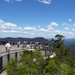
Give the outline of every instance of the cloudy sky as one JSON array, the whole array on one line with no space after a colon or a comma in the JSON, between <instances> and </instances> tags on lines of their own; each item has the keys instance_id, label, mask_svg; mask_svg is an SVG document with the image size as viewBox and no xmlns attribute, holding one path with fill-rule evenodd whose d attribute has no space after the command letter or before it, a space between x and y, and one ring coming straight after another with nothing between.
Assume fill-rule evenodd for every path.
<instances>
[{"instance_id":1,"label":"cloudy sky","mask_svg":"<svg viewBox=\"0 0 75 75\"><path fill-rule=\"evenodd\" d=\"M50 38L54 38L55 35L58 34L64 35L66 38L75 38L75 0L0 0L0 37L26 37L30 38L39 37Z\"/></svg>"}]
</instances>

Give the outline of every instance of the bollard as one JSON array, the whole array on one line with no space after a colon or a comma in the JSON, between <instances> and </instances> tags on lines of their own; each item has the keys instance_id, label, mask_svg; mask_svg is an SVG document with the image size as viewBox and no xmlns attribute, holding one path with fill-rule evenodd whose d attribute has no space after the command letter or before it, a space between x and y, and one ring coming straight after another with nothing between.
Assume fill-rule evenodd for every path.
<instances>
[{"instance_id":1,"label":"bollard","mask_svg":"<svg viewBox=\"0 0 75 75\"><path fill-rule=\"evenodd\" d=\"M2 69L2 57L0 55L0 73Z\"/></svg>"}]
</instances>

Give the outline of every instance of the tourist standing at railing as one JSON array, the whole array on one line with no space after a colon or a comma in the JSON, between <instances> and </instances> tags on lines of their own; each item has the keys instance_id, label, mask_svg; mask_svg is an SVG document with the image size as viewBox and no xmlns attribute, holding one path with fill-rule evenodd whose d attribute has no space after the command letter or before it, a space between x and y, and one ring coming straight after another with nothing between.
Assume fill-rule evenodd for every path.
<instances>
[{"instance_id":1,"label":"tourist standing at railing","mask_svg":"<svg viewBox=\"0 0 75 75\"><path fill-rule=\"evenodd\" d=\"M6 53L9 54L11 49L11 46L7 40L6 45Z\"/></svg>"}]
</instances>

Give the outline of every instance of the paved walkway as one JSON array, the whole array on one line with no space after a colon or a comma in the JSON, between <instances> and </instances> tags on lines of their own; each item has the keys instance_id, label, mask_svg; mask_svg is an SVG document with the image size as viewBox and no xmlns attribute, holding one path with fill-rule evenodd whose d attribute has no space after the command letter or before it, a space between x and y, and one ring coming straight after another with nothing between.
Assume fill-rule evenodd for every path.
<instances>
[{"instance_id":1,"label":"paved walkway","mask_svg":"<svg viewBox=\"0 0 75 75\"><path fill-rule=\"evenodd\" d=\"M19 46L19 48L17 48L17 45L13 45L15 46L11 45L11 50L20 49L22 49L22 45ZM0 45L0 52L2 52L7 51L5 49L5 45Z\"/></svg>"},{"instance_id":2,"label":"paved walkway","mask_svg":"<svg viewBox=\"0 0 75 75\"><path fill-rule=\"evenodd\" d=\"M0 75L7 75L6 70L4 70Z\"/></svg>"}]
</instances>

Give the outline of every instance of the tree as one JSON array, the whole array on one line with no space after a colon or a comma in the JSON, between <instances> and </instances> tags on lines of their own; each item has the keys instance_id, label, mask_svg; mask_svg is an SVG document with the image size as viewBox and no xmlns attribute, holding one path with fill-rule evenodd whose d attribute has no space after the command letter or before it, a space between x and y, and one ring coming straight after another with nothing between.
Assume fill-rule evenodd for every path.
<instances>
[{"instance_id":1,"label":"tree","mask_svg":"<svg viewBox=\"0 0 75 75\"><path fill-rule=\"evenodd\" d=\"M53 39L51 40L52 42L50 45L54 47L56 49L54 49L56 54L56 58L60 59L59 60L59 61L64 62L67 60L65 59L67 56L71 56L71 52L69 48L64 48L64 44L62 38L64 38L64 36L62 35L57 34L57 35L54 36L58 39L56 40Z\"/></svg>"},{"instance_id":2,"label":"tree","mask_svg":"<svg viewBox=\"0 0 75 75\"><path fill-rule=\"evenodd\" d=\"M66 38L62 35L58 34L54 36L59 40L63 39L61 38Z\"/></svg>"}]
</instances>

